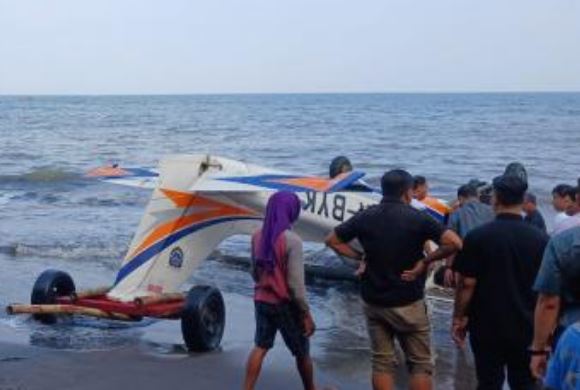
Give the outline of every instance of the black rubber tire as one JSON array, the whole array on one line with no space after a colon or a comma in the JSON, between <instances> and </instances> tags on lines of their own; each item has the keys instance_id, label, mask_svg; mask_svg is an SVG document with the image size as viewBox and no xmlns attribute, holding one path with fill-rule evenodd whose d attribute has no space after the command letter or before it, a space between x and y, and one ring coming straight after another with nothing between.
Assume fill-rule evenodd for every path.
<instances>
[{"instance_id":1,"label":"black rubber tire","mask_svg":"<svg viewBox=\"0 0 580 390\"><path fill-rule=\"evenodd\" d=\"M75 284L70 275L62 271L49 269L43 272L37 279L33 287L31 297L31 304L56 304L56 297L69 295L73 294L76 290ZM54 324L58 318L53 314L34 314L33 318L45 324Z\"/></svg>"},{"instance_id":2,"label":"black rubber tire","mask_svg":"<svg viewBox=\"0 0 580 390\"><path fill-rule=\"evenodd\" d=\"M217 349L221 342L225 326L225 304L221 293L217 288L209 286L196 286L191 288L187 295L185 305L181 317L181 325L182 333L187 349L191 352L205 352Z\"/></svg>"}]
</instances>

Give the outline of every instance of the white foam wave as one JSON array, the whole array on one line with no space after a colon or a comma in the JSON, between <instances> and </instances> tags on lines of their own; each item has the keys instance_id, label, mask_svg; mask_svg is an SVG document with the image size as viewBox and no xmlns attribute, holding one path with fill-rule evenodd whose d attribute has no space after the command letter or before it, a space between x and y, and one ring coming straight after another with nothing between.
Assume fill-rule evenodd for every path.
<instances>
[{"instance_id":1,"label":"white foam wave","mask_svg":"<svg viewBox=\"0 0 580 390\"><path fill-rule=\"evenodd\" d=\"M50 167L39 167L25 173L12 175L4 175L0 176L0 181L4 183L25 182L44 182L42 183L51 182L65 182L79 179L83 176L81 174L60 168Z\"/></svg>"},{"instance_id":2,"label":"white foam wave","mask_svg":"<svg viewBox=\"0 0 580 390\"><path fill-rule=\"evenodd\" d=\"M8 207L8 206L14 199L24 195L26 193L23 191L4 191L0 192L0 209L4 209Z\"/></svg>"},{"instance_id":3,"label":"white foam wave","mask_svg":"<svg viewBox=\"0 0 580 390\"><path fill-rule=\"evenodd\" d=\"M126 245L117 245L113 244L107 245L102 244L90 245L38 245L22 243L17 243L9 245L1 246L0 251L14 256L28 256L57 259L78 260L91 259L110 260L116 264L124 255L127 249Z\"/></svg>"}]
</instances>

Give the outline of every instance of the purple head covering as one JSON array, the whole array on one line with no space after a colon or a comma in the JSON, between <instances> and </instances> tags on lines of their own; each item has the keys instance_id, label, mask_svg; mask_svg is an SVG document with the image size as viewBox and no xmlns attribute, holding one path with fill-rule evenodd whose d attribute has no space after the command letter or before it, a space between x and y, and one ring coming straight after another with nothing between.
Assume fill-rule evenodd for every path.
<instances>
[{"instance_id":1,"label":"purple head covering","mask_svg":"<svg viewBox=\"0 0 580 390\"><path fill-rule=\"evenodd\" d=\"M297 195L291 192L282 191L276 193L269 198L266 210L259 247L256 256L256 266L272 272L276 261L275 250L275 244L280 235L287 230L291 228L291 226L297 219L300 213L301 208L300 201Z\"/></svg>"}]
</instances>

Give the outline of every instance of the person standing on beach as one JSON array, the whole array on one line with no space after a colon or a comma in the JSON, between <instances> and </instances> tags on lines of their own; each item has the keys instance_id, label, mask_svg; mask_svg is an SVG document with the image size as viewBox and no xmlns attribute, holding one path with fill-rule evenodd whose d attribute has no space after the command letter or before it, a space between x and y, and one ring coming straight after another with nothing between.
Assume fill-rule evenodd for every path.
<instances>
[{"instance_id":1,"label":"person standing on beach","mask_svg":"<svg viewBox=\"0 0 580 390\"><path fill-rule=\"evenodd\" d=\"M477 189L473 186L466 184L458 188L457 195L459 208L451 214L447 226L458 234L461 238L465 238L468 232L479 226L491 221L494 219L494 213L492 207L479 201Z\"/></svg>"},{"instance_id":2,"label":"person standing on beach","mask_svg":"<svg viewBox=\"0 0 580 390\"><path fill-rule=\"evenodd\" d=\"M491 206L483 203L479 200L478 192L476 187L470 184L466 184L459 187L457 193L458 209L451 214L448 221L447 227L454 231L463 239L464 239L468 232L475 228L493 220L494 214ZM452 269L454 257L449 257L445 262L445 266L437 270L435 276L435 280L436 284L446 287L454 287L456 278Z\"/></svg>"},{"instance_id":3,"label":"person standing on beach","mask_svg":"<svg viewBox=\"0 0 580 390\"><path fill-rule=\"evenodd\" d=\"M536 196L533 193L527 192L524 199L523 210L525 214L524 220L534 226L541 230L542 232L547 233L547 230L544 218L538 209Z\"/></svg>"},{"instance_id":4,"label":"person standing on beach","mask_svg":"<svg viewBox=\"0 0 580 390\"><path fill-rule=\"evenodd\" d=\"M334 158L331 162L329 166L329 178L333 179L343 173L350 172L354 169L349 159L345 156L340 155Z\"/></svg>"},{"instance_id":5,"label":"person standing on beach","mask_svg":"<svg viewBox=\"0 0 580 390\"><path fill-rule=\"evenodd\" d=\"M427 181L425 177L420 175L413 176L413 197L418 200L421 201L425 200L429 195L429 186Z\"/></svg>"},{"instance_id":6,"label":"person standing on beach","mask_svg":"<svg viewBox=\"0 0 580 390\"><path fill-rule=\"evenodd\" d=\"M461 247L461 238L428 215L410 206L413 193L413 177L405 170L393 170L384 174L381 183L383 198L380 204L361 211L335 229L326 239L327 245L341 255L366 262L366 267L361 276L361 290L372 352L372 382L374 390L393 389L397 363L394 339L398 339L405 353L407 365L411 375L410 389L431 389L434 366L430 335L430 324L424 300L425 276L426 263L442 259L457 252ZM440 243L439 249L424 257L423 248L428 239ZM364 250L364 256L347 244L357 238Z\"/></svg>"},{"instance_id":7,"label":"person standing on beach","mask_svg":"<svg viewBox=\"0 0 580 390\"><path fill-rule=\"evenodd\" d=\"M550 360L548 370L544 382L547 389L552 390L576 390L580 389L580 321L569 327L563 334L553 355Z\"/></svg>"},{"instance_id":8,"label":"person standing on beach","mask_svg":"<svg viewBox=\"0 0 580 390\"><path fill-rule=\"evenodd\" d=\"M574 196L572 196L573 187L567 184L559 184L553 188L552 193L552 204L554 208L557 213L554 218L553 225L555 227L559 225L563 221L569 217L566 212L574 201Z\"/></svg>"},{"instance_id":9,"label":"person standing on beach","mask_svg":"<svg viewBox=\"0 0 580 390\"><path fill-rule=\"evenodd\" d=\"M280 332L286 345L295 358L297 367L305 390L315 390L313 365L309 352L309 337L314 333L315 327L306 298L303 257L302 241L291 229L300 214L300 201L296 194L289 192L278 192L271 196L267 205L263 227L252 236L252 273L255 283L255 292L254 296L256 324L255 345L247 360L244 390L250 390L254 388L260 373L263 361L267 353L273 346L276 334Z\"/></svg>"},{"instance_id":10,"label":"person standing on beach","mask_svg":"<svg viewBox=\"0 0 580 390\"><path fill-rule=\"evenodd\" d=\"M436 211L442 218L444 223L447 223L448 217L452 210L450 206L441 200L429 195L429 185L426 178L423 176L417 175L413 177L413 198L411 202L412 206L420 210L425 209L426 206Z\"/></svg>"},{"instance_id":11,"label":"person standing on beach","mask_svg":"<svg viewBox=\"0 0 580 390\"><path fill-rule=\"evenodd\" d=\"M580 226L580 179L579 177L577 187L573 190L569 192L575 194L575 203L567 208L567 213L568 217L555 226L552 235L556 235L564 231L573 227Z\"/></svg>"},{"instance_id":12,"label":"person standing on beach","mask_svg":"<svg viewBox=\"0 0 580 390\"><path fill-rule=\"evenodd\" d=\"M472 230L465 237L463 248L455 260L454 268L460 275L456 291L452 327L452 338L458 346L463 347L468 331L474 356L479 390L502 390L505 378L505 370L507 366L508 383L512 389L533 389L534 381L529 369L530 358L527 350L532 340L535 297L532 286L540 265L549 236L522 220L522 209L527 183L517 176L504 176L493 179L493 205L496 216L495 220Z\"/></svg>"},{"instance_id":13,"label":"person standing on beach","mask_svg":"<svg viewBox=\"0 0 580 390\"><path fill-rule=\"evenodd\" d=\"M580 226L563 231L552 237L545 251L540 271L534 285L534 289L538 294L535 312L534 339L532 345L533 355L531 365L532 373L537 377L543 376L546 366L547 359L552 346L556 344L560 335L570 325L580 320Z\"/></svg>"}]
</instances>

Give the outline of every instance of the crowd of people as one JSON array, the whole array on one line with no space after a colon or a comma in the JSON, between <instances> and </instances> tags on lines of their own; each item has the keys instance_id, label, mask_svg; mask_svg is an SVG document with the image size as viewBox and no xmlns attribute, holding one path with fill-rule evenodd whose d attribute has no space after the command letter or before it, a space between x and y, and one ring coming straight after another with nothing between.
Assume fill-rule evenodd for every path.
<instances>
[{"instance_id":1,"label":"crowd of people","mask_svg":"<svg viewBox=\"0 0 580 390\"><path fill-rule=\"evenodd\" d=\"M326 239L326 244L339 254L364 263L360 273L361 294L370 342L373 390L392 389L398 364L395 342L397 340L404 354L411 389L433 389L434 357L431 340L431 325L425 300L425 284L428 272L439 262L444 262L435 275L441 285L455 288L454 307L450 334L455 343L462 349L468 340L474 357L478 389L502 389L506 380L511 389L580 389L580 178L576 186L558 185L552 190L553 205L557 213L550 235L537 205L536 196L528 191L527 175L507 172L495 178L485 192L479 182L472 182L458 188L456 203L450 207L446 225L411 205L414 199L429 202L428 185L424 177L414 177L402 169L387 171L381 179L382 201L377 205L366 208L335 228ZM309 352L309 337L315 332L315 325L306 299L301 239L291 230L300 213L300 201L295 193L278 192L269 199L263 228L252 237L252 272L255 282L255 346L248 359L244 389L254 389L262 363L278 331L293 355L305 389L315 389L313 367ZM426 250L426 242L437 243L436 249ZM349 244L358 239L362 252Z\"/></svg>"}]
</instances>

